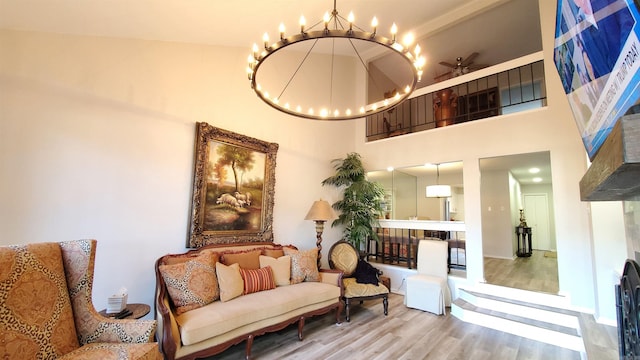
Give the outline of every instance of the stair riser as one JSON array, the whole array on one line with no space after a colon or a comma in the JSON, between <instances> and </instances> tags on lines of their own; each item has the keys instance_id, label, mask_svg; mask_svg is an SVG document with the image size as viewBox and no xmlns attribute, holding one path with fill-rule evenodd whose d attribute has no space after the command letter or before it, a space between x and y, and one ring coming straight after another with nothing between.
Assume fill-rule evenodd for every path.
<instances>
[{"instance_id":1,"label":"stair riser","mask_svg":"<svg viewBox=\"0 0 640 360\"><path fill-rule=\"evenodd\" d=\"M478 293L483 293L499 297L545 306L568 310L578 311L572 308L567 298L561 296L530 291L511 288L483 283L479 283L468 290ZM459 287L459 291L464 291L465 287Z\"/></svg>"},{"instance_id":2,"label":"stair riser","mask_svg":"<svg viewBox=\"0 0 640 360\"><path fill-rule=\"evenodd\" d=\"M461 308L453 303L451 309L451 314L455 316L463 321L523 337L580 352L585 352L583 341L581 337L566 334L514 321Z\"/></svg>"},{"instance_id":3,"label":"stair riser","mask_svg":"<svg viewBox=\"0 0 640 360\"><path fill-rule=\"evenodd\" d=\"M459 294L460 298L477 307L530 319L544 322L578 330L579 328L579 320L574 316L559 313L510 303L505 301L501 301L479 297L462 290Z\"/></svg>"}]
</instances>

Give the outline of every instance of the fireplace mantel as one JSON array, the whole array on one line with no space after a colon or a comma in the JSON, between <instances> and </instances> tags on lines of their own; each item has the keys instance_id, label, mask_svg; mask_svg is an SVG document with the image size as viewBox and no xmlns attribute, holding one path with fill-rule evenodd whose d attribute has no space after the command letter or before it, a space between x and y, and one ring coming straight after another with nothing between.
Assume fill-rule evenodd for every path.
<instances>
[{"instance_id":1,"label":"fireplace mantel","mask_svg":"<svg viewBox=\"0 0 640 360\"><path fill-rule=\"evenodd\" d=\"M594 158L592 163L580 182L581 201L614 201L627 200L640 194L640 114L625 115L618 121Z\"/></svg>"}]
</instances>

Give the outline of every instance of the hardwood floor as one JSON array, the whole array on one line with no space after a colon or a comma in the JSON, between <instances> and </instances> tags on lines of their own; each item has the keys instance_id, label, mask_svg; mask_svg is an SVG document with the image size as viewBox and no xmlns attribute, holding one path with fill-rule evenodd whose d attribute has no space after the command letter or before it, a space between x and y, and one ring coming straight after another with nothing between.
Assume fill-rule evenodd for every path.
<instances>
[{"instance_id":1,"label":"hardwood floor","mask_svg":"<svg viewBox=\"0 0 640 360\"><path fill-rule=\"evenodd\" d=\"M555 294L559 292L557 258L549 256L545 258L545 251L533 250L532 257L519 257L513 260L484 257L484 274L486 282L490 284L526 290Z\"/></svg>"},{"instance_id":2,"label":"hardwood floor","mask_svg":"<svg viewBox=\"0 0 640 360\"><path fill-rule=\"evenodd\" d=\"M304 333L305 341L297 341L297 326L291 326L281 331L257 337L253 345L253 358L258 360L295 359L307 360L342 359L402 359L406 360L429 359L438 360L461 359L485 359L498 360L521 359L581 359L581 353L464 322L449 314L438 316L404 306L402 295L390 294L389 316L385 317L380 299L353 306L351 323L344 322L339 326L334 323L334 316L329 315L307 320ZM600 360L617 359L617 342L615 332L589 321L587 316L585 322L589 340L592 344L587 346L588 358ZM244 358L245 344L241 343L208 360L235 360Z\"/></svg>"}]
</instances>

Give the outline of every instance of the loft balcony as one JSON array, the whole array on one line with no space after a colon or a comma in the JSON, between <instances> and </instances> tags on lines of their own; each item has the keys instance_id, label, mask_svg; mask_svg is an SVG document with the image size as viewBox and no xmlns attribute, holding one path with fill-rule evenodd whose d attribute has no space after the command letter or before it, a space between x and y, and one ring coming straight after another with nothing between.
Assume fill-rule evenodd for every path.
<instances>
[{"instance_id":1,"label":"loft balcony","mask_svg":"<svg viewBox=\"0 0 640 360\"><path fill-rule=\"evenodd\" d=\"M453 125L527 110L546 106L546 89L543 57L542 51L529 55L421 88L415 91L411 98L395 108L366 118L366 133L367 141L371 141Z\"/></svg>"}]
</instances>

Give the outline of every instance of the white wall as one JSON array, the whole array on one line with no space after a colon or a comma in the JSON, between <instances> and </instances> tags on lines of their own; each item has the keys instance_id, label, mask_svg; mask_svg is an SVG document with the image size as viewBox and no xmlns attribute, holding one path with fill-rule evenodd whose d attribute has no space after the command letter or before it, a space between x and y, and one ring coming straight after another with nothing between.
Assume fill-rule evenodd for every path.
<instances>
[{"instance_id":1,"label":"white wall","mask_svg":"<svg viewBox=\"0 0 640 360\"><path fill-rule=\"evenodd\" d=\"M313 201L321 197L333 202L338 198L334 190L322 188L320 182L333 173L329 160L344 156L353 146L354 122L325 122L302 120L279 113L260 101L251 90L245 72L247 53L242 49L162 42L7 31L0 31L0 245L91 238L98 240L94 288L94 300L98 309L106 307L106 297L123 285L129 289L129 301L152 304L155 282L154 261L165 253L184 252L187 235L194 153L195 122L203 121L215 126L281 145L277 155L274 219L275 241L307 249L315 246L314 223L303 219ZM327 226L324 237L324 265L329 246L340 238L340 232Z\"/></svg>"},{"instance_id":2,"label":"white wall","mask_svg":"<svg viewBox=\"0 0 640 360\"><path fill-rule=\"evenodd\" d=\"M586 170L585 152L553 62L553 42L555 18L555 1L540 1L540 9L548 104L546 108L513 115L507 115L369 143L365 142L364 120L356 130L356 150L372 163L372 168L399 167L430 163L440 163L463 160L465 216L467 249L467 279L472 282L483 281L482 216L480 205L480 181L479 160L488 157L543 151L549 151L552 169L555 198L555 214L562 222L557 223L559 280L560 291L569 297L572 305L592 311L595 307L594 283L586 274L594 274L595 270L590 260L593 256L587 204L580 202L578 182Z\"/></svg>"},{"instance_id":3,"label":"white wall","mask_svg":"<svg viewBox=\"0 0 640 360\"><path fill-rule=\"evenodd\" d=\"M484 257L490 257L508 259L513 259L515 252L513 239L515 235L515 231L512 224L511 191L510 173L506 170L482 171L481 187L482 199L481 198L482 226L482 246Z\"/></svg>"},{"instance_id":4,"label":"white wall","mask_svg":"<svg viewBox=\"0 0 640 360\"><path fill-rule=\"evenodd\" d=\"M509 173L510 193L510 205L511 227L513 229L520 224L520 209L523 209L522 200L521 184L515 179L512 173ZM511 244L512 252L513 250L512 256L517 253L519 242L518 236L514 230L511 235L512 239Z\"/></svg>"},{"instance_id":5,"label":"white wall","mask_svg":"<svg viewBox=\"0 0 640 360\"><path fill-rule=\"evenodd\" d=\"M597 310L595 316L599 321L616 326L616 310L614 286L619 282L619 278L622 273L627 254L626 248L618 245L626 239L624 220L622 216L623 210L622 203L618 201L612 202L592 202L590 206L592 218L599 220L593 222L592 227L594 238L594 265L599 269L603 269L595 274L594 279L597 285Z\"/></svg>"}]
</instances>

